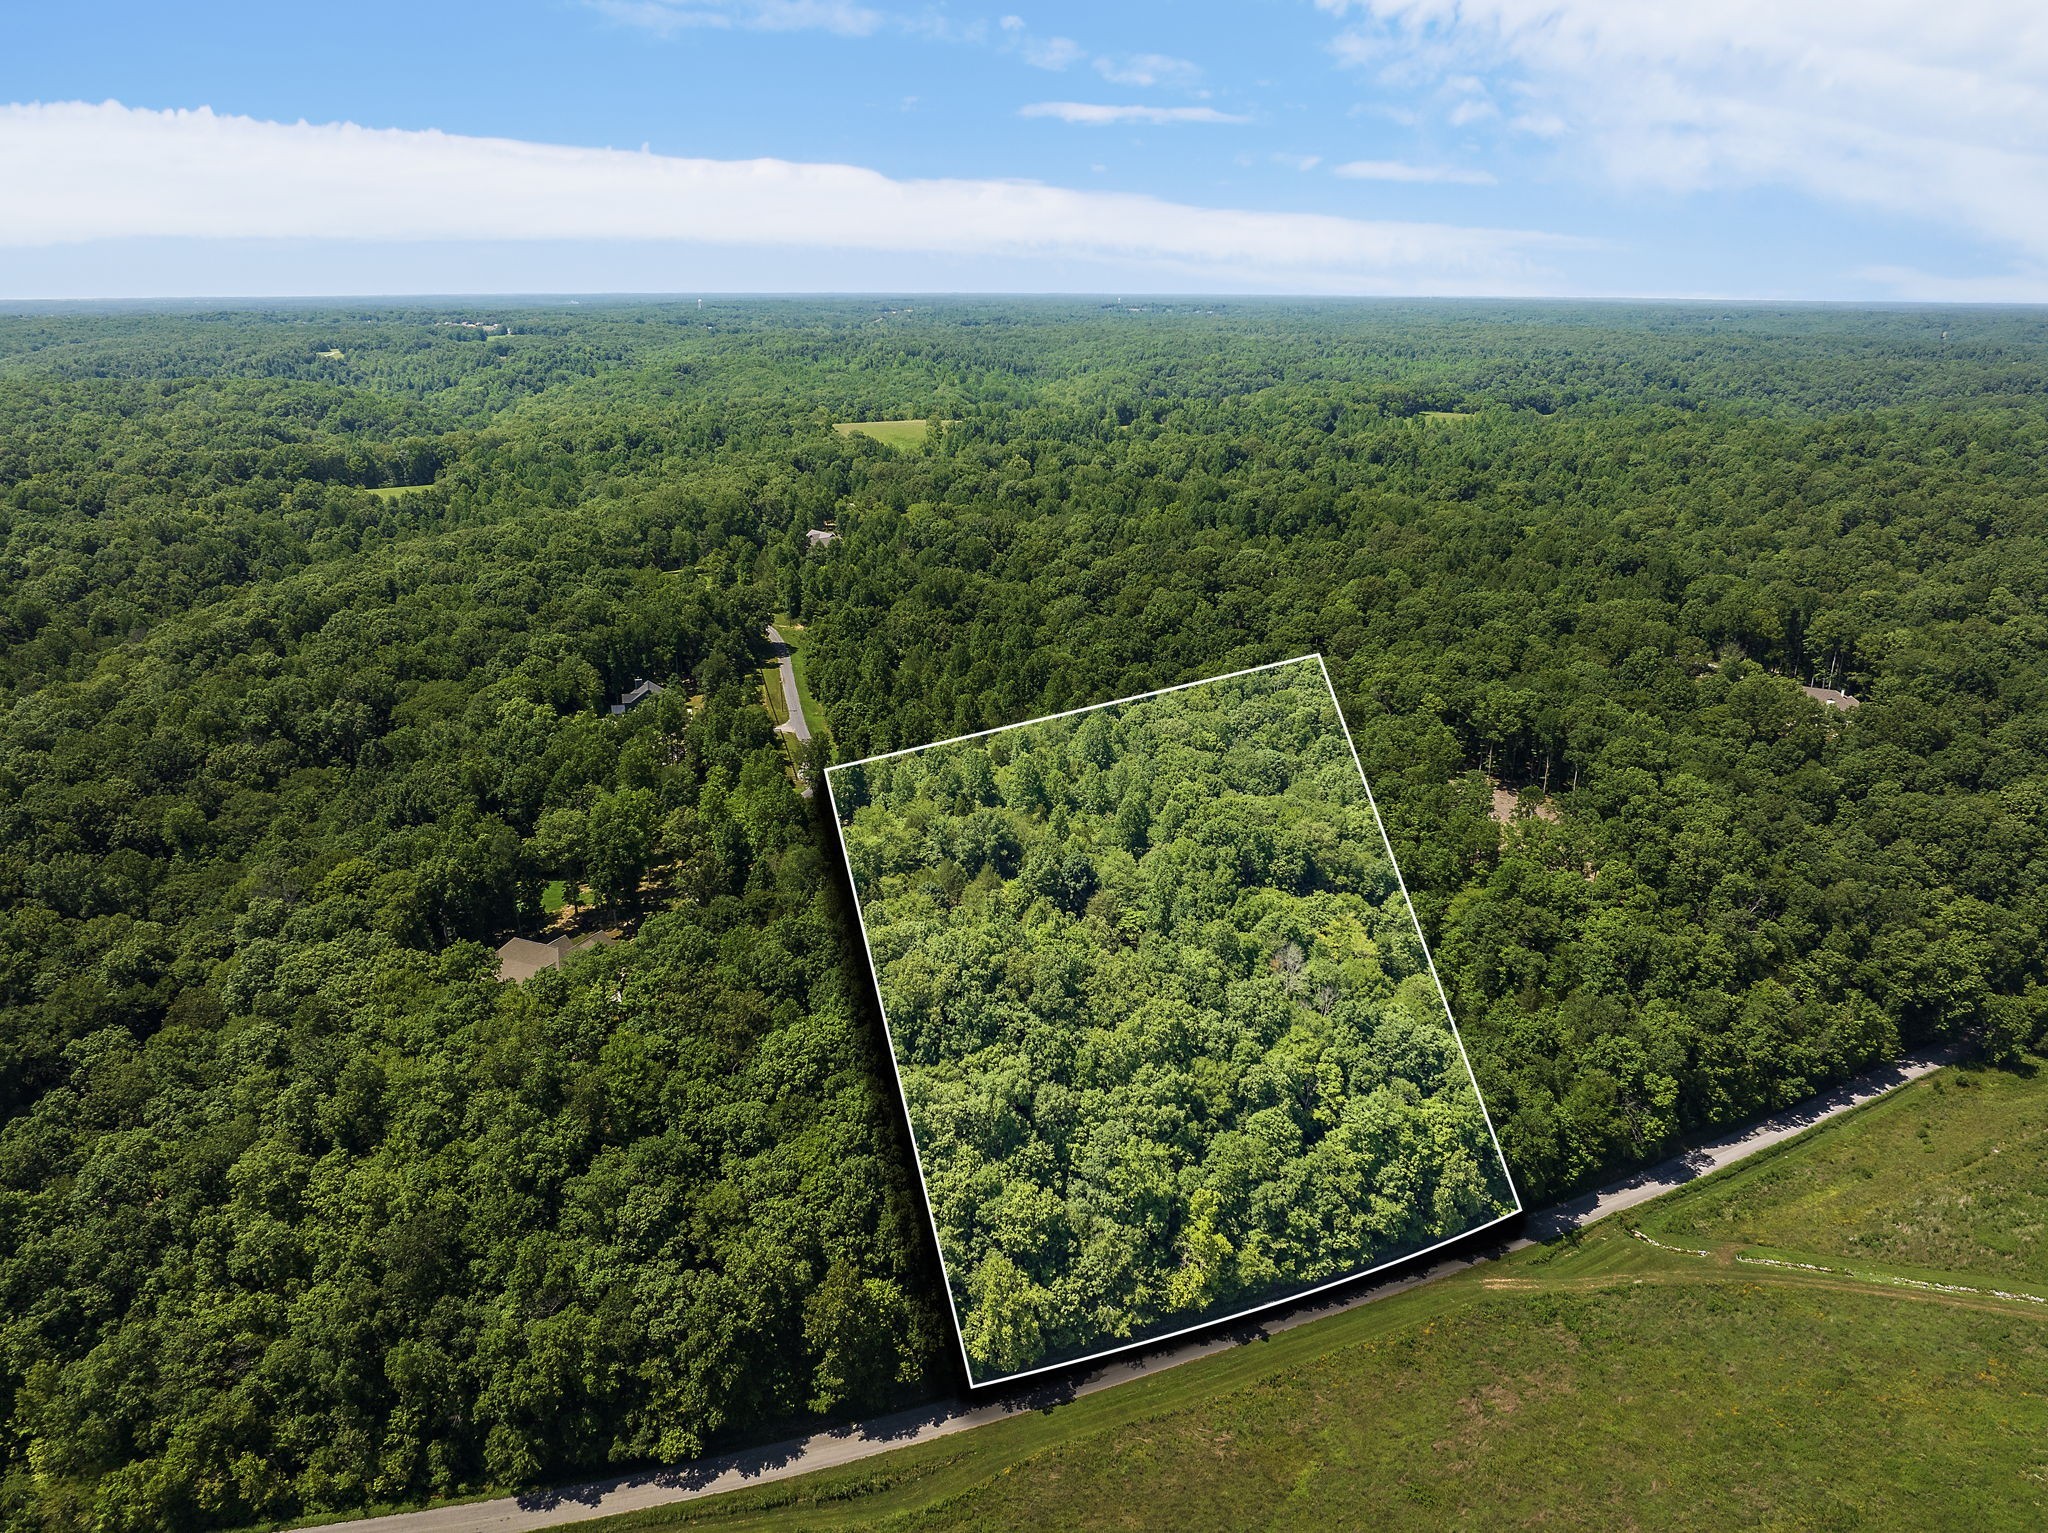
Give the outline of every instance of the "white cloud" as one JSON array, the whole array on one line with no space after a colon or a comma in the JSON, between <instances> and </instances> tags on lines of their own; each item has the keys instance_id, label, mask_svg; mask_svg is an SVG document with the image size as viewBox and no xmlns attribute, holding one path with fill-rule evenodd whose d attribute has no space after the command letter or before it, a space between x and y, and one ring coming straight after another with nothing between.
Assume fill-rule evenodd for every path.
<instances>
[{"instance_id":1,"label":"white cloud","mask_svg":"<svg viewBox=\"0 0 2048 1533\"><path fill-rule=\"evenodd\" d=\"M1073 40L1062 36L1056 36L1046 39L1026 39L1021 45L1023 56L1026 62L1034 67L1052 71L1062 71L1085 57L1087 50Z\"/></svg>"},{"instance_id":2,"label":"white cloud","mask_svg":"<svg viewBox=\"0 0 2048 1533\"><path fill-rule=\"evenodd\" d=\"M1275 152L1270 157L1273 162L1305 173L1313 169L1323 161L1321 155L1280 152Z\"/></svg>"},{"instance_id":3,"label":"white cloud","mask_svg":"<svg viewBox=\"0 0 2048 1533\"><path fill-rule=\"evenodd\" d=\"M1818 198L1879 208L1936 227L2000 240L2036 258L2048 256L2048 7L2031 0L1632 0L1320 0L1320 8L1352 19L1332 47L1345 61L1386 67L1389 60L1424 60L1442 77L1464 71L1515 84L1525 106L1509 126L1550 138L1567 132L1614 184L1679 191L1770 185L1793 187Z\"/></svg>"},{"instance_id":4,"label":"white cloud","mask_svg":"<svg viewBox=\"0 0 2048 1533\"><path fill-rule=\"evenodd\" d=\"M322 249L357 242L669 241L712 246L1140 263L1181 283L1253 281L1294 291L1496 293L1556 290L1557 278L1542 261L1581 242L1529 231L1201 207L1150 197L1000 180L899 180L856 166L765 159L726 161L339 124L283 124L210 112L131 109L112 102L0 105L0 248L48 247L117 239L303 241Z\"/></svg>"},{"instance_id":5,"label":"white cloud","mask_svg":"<svg viewBox=\"0 0 2048 1533\"><path fill-rule=\"evenodd\" d=\"M887 19L882 13L846 0L586 0L586 4L613 20L667 36L694 29L742 29L776 31L821 30L848 36L868 36L882 27Z\"/></svg>"},{"instance_id":6,"label":"white cloud","mask_svg":"<svg viewBox=\"0 0 2048 1533\"><path fill-rule=\"evenodd\" d=\"M1035 118L1053 118L1069 123L1090 126L1106 126L1129 123L1160 125L1187 123L1220 124L1242 124L1252 120L1247 116L1231 114L1206 106L1166 107L1137 104L1104 104L1061 101L1031 103L1020 109L1020 116Z\"/></svg>"},{"instance_id":7,"label":"white cloud","mask_svg":"<svg viewBox=\"0 0 2048 1533\"><path fill-rule=\"evenodd\" d=\"M1024 19L1014 14L1002 16L998 24L1001 36L995 40L999 51L1020 56L1029 66L1060 73L1088 57L1088 50L1075 40L1064 36L1042 36L1032 33Z\"/></svg>"},{"instance_id":8,"label":"white cloud","mask_svg":"<svg viewBox=\"0 0 2048 1533\"><path fill-rule=\"evenodd\" d=\"M1490 185L1497 179L1486 171L1459 167L1419 165L1387 160L1358 160L1333 166L1331 173L1342 178L1407 183Z\"/></svg>"},{"instance_id":9,"label":"white cloud","mask_svg":"<svg viewBox=\"0 0 2048 1533\"><path fill-rule=\"evenodd\" d=\"M1380 61L1386 51L1379 40L1364 30L1348 30L1338 34L1329 45L1331 51L1342 65L1361 68Z\"/></svg>"},{"instance_id":10,"label":"white cloud","mask_svg":"<svg viewBox=\"0 0 2048 1533\"><path fill-rule=\"evenodd\" d=\"M1100 76L1113 83L1141 87L1163 86L1189 87L1199 82L1202 73L1199 67L1187 60L1157 53L1145 53L1122 58L1098 57L1093 64Z\"/></svg>"}]
</instances>

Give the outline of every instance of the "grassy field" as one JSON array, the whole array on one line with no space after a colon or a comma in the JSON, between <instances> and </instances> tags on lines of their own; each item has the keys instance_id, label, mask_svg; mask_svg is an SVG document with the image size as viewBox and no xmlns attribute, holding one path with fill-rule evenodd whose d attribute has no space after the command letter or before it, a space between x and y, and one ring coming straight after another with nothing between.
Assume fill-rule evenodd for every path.
<instances>
[{"instance_id":1,"label":"grassy field","mask_svg":"<svg viewBox=\"0 0 2048 1533\"><path fill-rule=\"evenodd\" d=\"M921 444L929 436L930 422L924 419L837 423L833 429L843 436L866 435L890 447L906 447Z\"/></svg>"},{"instance_id":2,"label":"grassy field","mask_svg":"<svg viewBox=\"0 0 2048 1533\"><path fill-rule=\"evenodd\" d=\"M1983 1296L1886 1287L1872 1262L1869 1277L1754 1267L1722 1248L1704 1256L1656 1248L1611 1219L1582 1235L1053 1408L837 1470L608 1522L606 1528L1970 1528L1974 1533L2048 1526L2048 1308ZM1913 1202L1932 1182L1969 1206L1981 1195L2002 1210L1987 1227L2001 1241L2027 1218L2006 1161L2023 1162L2039 1181L2039 1149L2020 1138L2048 1106L2048 1078L1948 1071L1744 1167L1678 1192L1643 1211L1645 1229L1715 1228L1721 1209L1789 1249L1813 1250L1811 1210L1830 1207L1825 1190L1893 1188L1894 1206ZM1988 1259L1954 1230L1900 1249L1919 1268L1938 1254L1969 1273ZM1873 1189L1849 1231L1881 1228L1885 1204Z\"/></svg>"},{"instance_id":3,"label":"grassy field","mask_svg":"<svg viewBox=\"0 0 2048 1533\"><path fill-rule=\"evenodd\" d=\"M2037 1059L2026 1074L1997 1070L1946 1070L1894 1093L1787 1153L1767 1155L1687 1197L1660 1206L1643 1228L1664 1239L1736 1243L1910 1270L1966 1274L2048 1290L2048 1114L2048 1069Z\"/></svg>"},{"instance_id":4,"label":"grassy field","mask_svg":"<svg viewBox=\"0 0 2048 1533\"><path fill-rule=\"evenodd\" d=\"M1477 419L1476 412L1447 411L1421 411L1421 419L1435 423L1463 423Z\"/></svg>"},{"instance_id":5,"label":"grassy field","mask_svg":"<svg viewBox=\"0 0 2048 1533\"><path fill-rule=\"evenodd\" d=\"M431 488L431 485L414 485L410 486L389 486L364 489L364 493L387 500Z\"/></svg>"}]
</instances>

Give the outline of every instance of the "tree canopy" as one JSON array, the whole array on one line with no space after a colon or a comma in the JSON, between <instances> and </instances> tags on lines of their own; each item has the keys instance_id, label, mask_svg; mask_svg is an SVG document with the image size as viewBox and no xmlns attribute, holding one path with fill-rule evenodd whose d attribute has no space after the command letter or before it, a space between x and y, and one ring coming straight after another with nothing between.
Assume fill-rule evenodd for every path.
<instances>
[{"instance_id":1,"label":"tree canopy","mask_svg":"<svg viewBox=\"0 0 2048 1533\"><path fill-rule=\"evenodd\" d=\"M966 1352L978 1382L1232 1312L1394 1260L1506 1216L1514 1198L1320 665L1312 658L836 771L834 798Z\"/></svg>"}]
</instances>

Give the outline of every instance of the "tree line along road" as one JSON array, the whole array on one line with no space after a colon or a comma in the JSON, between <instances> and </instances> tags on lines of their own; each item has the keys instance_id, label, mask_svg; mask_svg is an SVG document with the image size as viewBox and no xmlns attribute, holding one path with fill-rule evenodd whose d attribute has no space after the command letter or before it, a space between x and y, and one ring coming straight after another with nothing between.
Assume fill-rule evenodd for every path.
<instances>
[{"instance_id":1,"label":"tree line along road","mask_svg":"<svg viewBox=\"0 0 2048 1533\"><path fill-rule=\"evenodd\" d=\"M1789 1109L1698 1144L1601 1189L1528 1214L1522 1235L1491 1250L1436 1261L1424 1268L1331 1295L1316 1296L1259 1322L1255 1331L1208 1336L1072 1375L1064 1383L1017 1390L973 1406L944 1401L770 1446L570 1487L322 1525L333 1533L516 1533L680 1502L832 1468L1088 1395L1408 1290L1507 1253L1550 1240L1640 1204L1781 1143L1952 1062L1954 1052L1946 1049L1914 1054ZM790 679L792 720L802 719Z\"/></svg>"}]
</instances>

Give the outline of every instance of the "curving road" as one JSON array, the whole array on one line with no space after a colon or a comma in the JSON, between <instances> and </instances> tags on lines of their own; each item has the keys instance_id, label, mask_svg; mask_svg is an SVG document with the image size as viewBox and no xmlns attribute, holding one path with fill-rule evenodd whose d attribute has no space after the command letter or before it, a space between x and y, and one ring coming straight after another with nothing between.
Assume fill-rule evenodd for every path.
<instances>
[{"instance_id":1,"label":"curving road","mask_svg":"<svg viewBox=\"0 0 2048 1533\"><path fill-rule=\"evenodd\" d=\"M1416 1272L1310 1299L1240 1330L1182 1344L973 1406L944 1402L778 1444L680 1466L543 1492L324 1525L364 1533L518 1533L692 1499L845 1464L1099 1391L1404 1291L1503 1254L1537 1244L1637 1205L1768 1148L1951 1062L1953 1051L1941 1050L1908 1057L1794 1107L1693 1147L1605 1188L1529 1214L1523 1236L1477 1255L1444 1259ZM802 719L785 659L784 670L793 720Z\"/></svg>"}]
</instances>

